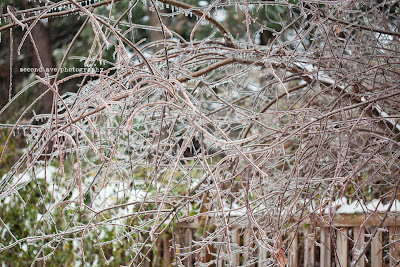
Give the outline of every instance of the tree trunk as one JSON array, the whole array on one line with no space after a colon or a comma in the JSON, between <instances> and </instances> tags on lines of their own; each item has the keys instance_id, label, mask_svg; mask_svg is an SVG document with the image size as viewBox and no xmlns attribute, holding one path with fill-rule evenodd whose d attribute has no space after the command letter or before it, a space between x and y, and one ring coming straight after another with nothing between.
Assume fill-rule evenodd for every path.
<instances>
[{"instance_id":1,"label":"tree trunk","mask_svg":"<svg viewBox=\"0 0 400 267\"><path fill-rule=\"evenodd\" d=\"M56 74L52 69L56 68L56 62L53 54L53 50L51 41L50 34L48 27L44 22L40 21L32 28L32 36L36 46L40 59L39 61L36 54L35 59L36 57L35 67L40 68L40 61L41 61L44 69L50 68L50 72L47 72L49 76ZM51 112L53 101L53 93L51 92L46 93L39 102L39 106L37 112L43 114L47 114ZM24 4L27 8L38 4L33 4L30 2L25 1ZM42 90L41 93L49 89L46 85L42 84L41 86ZM42 78L45 77L45 72L41 72L37 74Z\"/></svg>"}]
</instances>

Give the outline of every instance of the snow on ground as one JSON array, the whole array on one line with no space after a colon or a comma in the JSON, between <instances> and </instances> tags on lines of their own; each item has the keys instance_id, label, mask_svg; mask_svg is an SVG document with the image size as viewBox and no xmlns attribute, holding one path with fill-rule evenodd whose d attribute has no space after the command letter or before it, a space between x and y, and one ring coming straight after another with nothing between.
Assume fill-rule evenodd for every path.
<instances>
[{"instance_id":1,"label":"snow on ground","mask_svg":"<svg viewBox=\"0 0 400 267\"><path fill-rule=\"evenodd\" d=\"M142 201L146 198L153 197L151 192L149 193L142 189L143 181L136 181L137 186L133 188L127 188L128 185L114 179L104 186L98 194L93 194L92 197L94 197L92 207L96 210L118 204L125 198L127 202ZM76 185L69 189L66 188L65 184L58 186L59 178L57 175L59 169L53 166L48 166L45 168L36 168L35 173L31 171L25 173L14 177L13 182L18 187L31 182L37 179L46 179L47 185L52 196L54 205L64 200L79 201L79 191ZM357 201L350 202L345 196L332 202L332 211L338 214L354 214L368 212L400 212L400 201L395 199L389 211L389 203L383 204L380 200L375 199L368 203L364 203ZM223 207L227 210L231 210L231 215L240 216L245 213L245 208L235 204L231 208ZM132 212L135 205L131 205L123 209L119 209L118 215L121 215ZM10 192L2 202L6 204L10 202L11 198L14 193ZM83 192L90 184L92 179L86 179L87 183L83 185ZM330 206L326 206L323 213L327 214L330 212ZM315 203L313 203L310 211L316 210ZM195 180L190 187L194 188L197 185ZM57 190L52 190L51 185L56 185ZM65 198L66 194L70 197Z\"/></svg>"},{"instance_id":2,"label":"snow on ground","mask_svg":"<svg viewBox=\"0 0 400 267\"><path fill-rule=\"evenodd\" d=\"M47 166L45 169L42 165L34 169L18 175L14 176L11 184L14 185L14 190L11 190L3 196L3 204L11 203L13 197L18 194L16 192L30 183L36 183L36 180L41 180L46 179L46 183L48 192L51 196L51 206L48 210L52 210L63 201L74 201L79 202L79 189L76 183L73 182L72 177L67 177L64 172L60 178L59 168L52 166ZM134 188L128 188L128 184L118 181L117 179L113 179L102 188L99 188L100 192L97 194L92 194L93 199L92 208L97 211L115 205L120 204L122 200L126 199L127 202L142 201L146 198L152 197L151 193L146 195L146 191L142 190L141 188L143 184L142 181L135 181L136 187ZM132 213L135 205L131 205L124 209L118 209L117 215L121 216L127 214ZM93 179L86 177L86 178L82 186L82 191L85 192L91 185ZM4 175L2 179L6 178Z\"/></svg>"}]
</instances>

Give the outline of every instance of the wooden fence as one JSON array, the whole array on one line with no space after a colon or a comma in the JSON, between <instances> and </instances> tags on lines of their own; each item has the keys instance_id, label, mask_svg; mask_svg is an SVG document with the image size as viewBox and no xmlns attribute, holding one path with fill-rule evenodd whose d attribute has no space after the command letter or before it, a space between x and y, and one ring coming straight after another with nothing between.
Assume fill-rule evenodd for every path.
<instances>
[{"instance_id":1,"label":"wooden fence","mask_svg":"<svg viewBox=\"0 0 400 267\"><path fill-rule=\"evenodd\" d=\"M281 238L287 261L287 266L315 266L328 267L339 266L343 267L350 266L370 266L374 267L383 266L400 266L400 225L396 225L396 217L387 216L381 226L383 214L350 214L336 215L332 220L310 219L298 225L292 225L293 231ZM223 249L224 240L215 240L207 249L205 253L195 251L194 243L200 238L196 233L196 224L181 225L178 233L170 234L162 236L155 247L157 252L152 251L146 255L149 260L144 261L142 266L193 266L200 256L203 262L214 261L213 266L263 266L274 266L270 254L255 245L247 230L239 228L231 229L233 236L233 242L232 247L237 249L234 254L233 263L227 264L227 252ZM354 261L358 255L362 255L356 265ZM175 245L171 246L171 240L175 240ZM220 246L217 242L222 241ZM256 249L250 251L252 247ZM188 255L185 259L184 255Z\"/></svg>"},{"instance_id":2,"label":"wooden fence","mask_svg":"<svg viewBox=\"0 0 400 267\"><path fill-rule=\"evenodd\" d=\"M345 267L350 266L357 266L361 267L368 266L376 267L381 266L399 266L400 256L400 225L396 225L396 218L387 216L381 226L381 222L385 215L376 213L374 214L344 214L335 216L331 222L328 220L311 220L309 224L303 225L293 236L290 247L288 251L288 266L322 266L326 267L337 266Z\"/></svg>"}]
</instances>

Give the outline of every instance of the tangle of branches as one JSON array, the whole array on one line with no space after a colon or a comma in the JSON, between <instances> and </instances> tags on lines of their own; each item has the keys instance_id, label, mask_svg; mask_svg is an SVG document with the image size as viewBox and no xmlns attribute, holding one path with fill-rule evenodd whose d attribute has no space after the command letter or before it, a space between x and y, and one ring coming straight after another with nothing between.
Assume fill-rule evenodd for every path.
<instances>
[{"instance_id":1,"label":"tangle of branches","mask_svg":"<svg viewBox=\"0 0 400 267\"><path fill-rule=\"evenodd\" d=\"M177 267L189 260L199 266L209 266L222 259L229 266L239 265L235 256L246 251L266 250L269 264L279 264L282 251L287 258L291 232L296 232L301 223L316 218L329 224L336 213L335 201L345 198L363 208L365 215L375 211L367 209L367 204L375 199L387 207L378 226L384 226L387 217L400 215L392 206L397 202L399 181L400 130L399 5L397 1L368 0L364 1L241 1L217 0L205 6L172 0L131 1L128 8L116 19L110 14L123 0L92 2L69 0L55 2L47 0L31 9L17 10L10 6L3 10L0 31L3 37L2 47L20 50L22 46L36 47L32 32L43 20L77 13L84 21L59 63L57 72L36 76L34 81L16 92L9 88L9 100L0 113L5 113L25 93L40 85L46 89L22 110L15 121L2 121L1 127L7 129L0 161L5 162L10 143L18 131L24 132L27 145L20 157L0 180L0 206L5 209L7 203L22 202L26 207L34 194L38 194L35 220L21 223L33 230L26 236L14 232L5 218L0 218L0 227L10 239L0 242L0 253L27 245L35 249L32 263L49 260L67 245L75 244L76 256L81 262L87 261L92 247L99 253L99 261L110 262L107 246L122 246L127 260L124 264L139 266L145 263L166 234ZM84 28L93 29L92 49L80 57L87 68L103 62L103 53L111 49L115 57L109 68L94 72L82 72L60 77L60 69L71 59L70 54ZM130 19L140 4L156 19L157 25L134 25ZM52 95L51 113L43 114L31 113L47 93ZM252 245L236 243L231 231L238 228L246 229ZM133 35L138 30L157 33L160 39L134 40ZM182 231L188 224L198 228L197 237L189 235L190 242L184 243ZM182 19L190 28L187 33L178 32L174 24ZM76 92L62 86L72 80L80 85ZM13 32L22 31L22 40L13 47ZM110 17L97 13L99 7L108 7ZM260 260L250 254L243 265L254 263ZM11 39L3 40L9 32ZM225 14L223 20L217 13Z\"/></svg>"}]
</instances>

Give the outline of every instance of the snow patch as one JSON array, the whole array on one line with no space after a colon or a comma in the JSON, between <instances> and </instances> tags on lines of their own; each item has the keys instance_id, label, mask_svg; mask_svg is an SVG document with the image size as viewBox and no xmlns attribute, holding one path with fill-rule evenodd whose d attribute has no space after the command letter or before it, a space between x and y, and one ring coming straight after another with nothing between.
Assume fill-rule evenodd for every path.
<instances>
[{"instance_id":1,"label":"snow patch","mask_svg":"<svg viewBox=\"0 0 400 267\"><path fill-rule=\"evenodd\" d=\"M203 0L202 1L198 1L198 5L201 7L205 7L208 6L208 2Z\"/></svg>"},{"instance_id":2,"label":"snow patch","mask_svg":"<svg viewBox=\"0 0 400 267\"><path fill-rule=\"evenodd\" d=\"M389 211L389 204L391 203L383 204L379 199L375 199L365 204L359 201L355 201L348 204L348 200L345 196L341 198L336 200L332 204L332 208L335 209L337 214L355 214L369 212L400 212L400 200L395 200ZM325 214L329 213L329 206L325 210Z\"/></svg>"}]
</instances>

